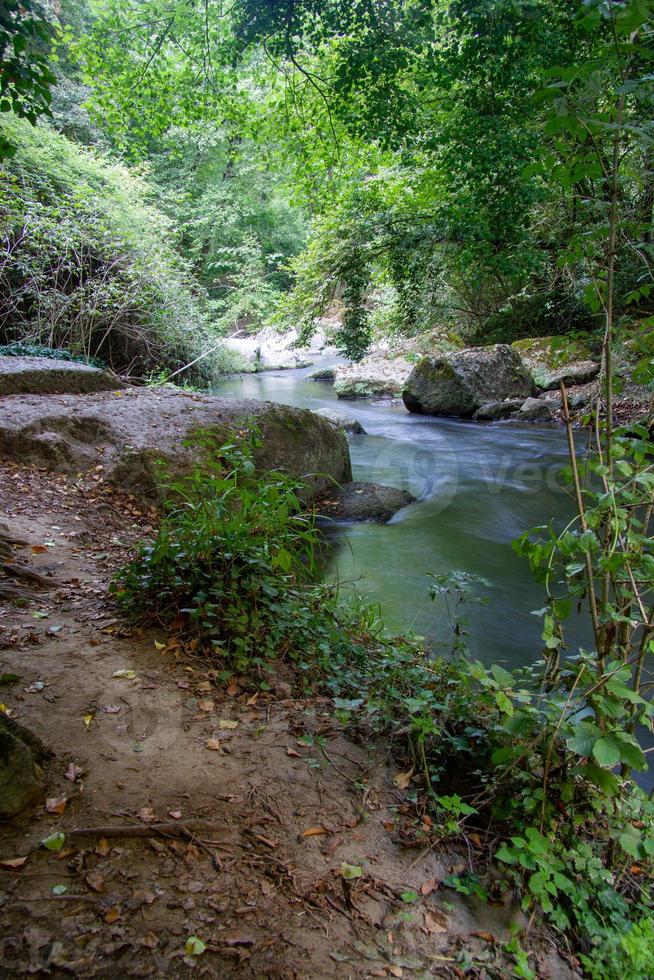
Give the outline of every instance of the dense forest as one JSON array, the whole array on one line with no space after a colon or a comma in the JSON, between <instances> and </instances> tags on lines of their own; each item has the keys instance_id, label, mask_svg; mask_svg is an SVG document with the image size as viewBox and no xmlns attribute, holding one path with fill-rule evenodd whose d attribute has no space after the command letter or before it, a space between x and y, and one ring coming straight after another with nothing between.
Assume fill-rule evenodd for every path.
<instances>
[{"instance_id":1,"label":"dense forest","mask_svg":"<svg viewBox=\"0 0 654 980\"><path fill-rule=\"evenodd\" d=\"M219 378L244 368L229 341L279 336L305 349L320 323L350 366L389 351L406 359L405 407L415 414L498 420L505 408L558 424L569 462L562 478L570 508L568 524L545 512L512 545L542 589L542 650L529 650L518 670L473 661L467 646L467 616L481 582L466 571L431 576L430 600L451 628L451 650L437 657L420 635L389 636L373 609L322 580L324 542L301 480L259 465L269 442L296 439L293 418L244 424L217 451L207 436L194 436L197 466L165 484L169 503L125 512L147 521L145 541L124 554L111 582L112 601L141 628L166 629L159 649L216 664L211 682L254 710L289 670L302 696L328 699L334 721L360 741L382 739L399 767L403 843L426 850L457 846L466 859L439 883L400 893L407 915L440 886L488 907L515 899L523 917L493 961L465 952L372 975L553 977L534 951L550 943L573 977L644 979L654 975L654 803L646 777L653 725L651 658L654 651L654 420L654 2L648 0L43 0L2 0L0 9L0 355L63 358L100 367L139 387L111 393L135 405L145 389L174 400L173 379L197 405ZM423 372L446 383L480 357L504 359L505 391L452 410L429 407ZM351 918L367 872L358 860L341 864L338 913ZM305 421L305 439L325 440L340 469L331 484L352 480L347 449ZM193 934L184 948L187 968L216 950ZM567 640L570 621L581 614L587 627L587 647ZM539 349L548 365L525 368L520 355ZM308 743L329 764L325 738L312 731ZM0 529L0 553L22 543ZM101 473L97 428L91 464ZM308 837L332 833L321 824L304 832ZM550 369L578 361L576 373Z\"/></svg>"}]
</instances>

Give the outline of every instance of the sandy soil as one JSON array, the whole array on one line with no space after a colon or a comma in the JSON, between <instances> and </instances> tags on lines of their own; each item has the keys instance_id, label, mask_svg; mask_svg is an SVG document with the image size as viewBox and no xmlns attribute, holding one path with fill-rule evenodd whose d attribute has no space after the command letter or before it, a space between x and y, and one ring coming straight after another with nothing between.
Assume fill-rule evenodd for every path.
<instances>
[{"instance_id":1,"label":"sandy soil","mask_svg":"<svg viewBox=\"0 0 654 980\"><path fill-rule=\"evenodd\" d=\"M0 690L0 698L19 722L33 729L56 755L46 771L47 804L0 828L0 908L3 922L0 958L1 975L308 978L457 976L508 977L512 971L499 942L519 914L506 891L495 906L481 906L441 886L443 875L466 866L470 855L434 847L403 848L407 827L420 829L410 787L400 792L392 782L397 771L384 746L356 744L334 724L328 700L294 698L288 675L272 692L255 694L242 679L223 676L215 663L179 656L165 635L126 628L107 596L108 579L139 538L152 529L157 516L103 483L100 470L76 478L0 463L0 496L9 526L28 543L16 555L53 580L53 590L40 592L25 607L0 606L0 673L20 676ZM531 963L542 977L573 975L544 940ZM40 840L60 830L66 835L63 849L56 854L38 847ZM195 935L207 946L200 956L188 956L184 946ZM344 878L343 864L362 869L360 877ZM18 871L1 863L26 856ZM169 825L160 833L152 828L155 821Z\"/></svg>"}]
</instances>

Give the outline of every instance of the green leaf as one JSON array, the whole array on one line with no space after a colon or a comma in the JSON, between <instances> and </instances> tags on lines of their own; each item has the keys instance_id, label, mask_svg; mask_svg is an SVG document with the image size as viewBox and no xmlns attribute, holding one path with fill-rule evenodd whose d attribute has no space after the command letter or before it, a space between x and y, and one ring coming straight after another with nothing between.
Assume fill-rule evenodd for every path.
<instances>
[{"instance_id":1,"label":"green leaf","mask_svg":"<svg viewBox=\"0 0 654 980\"><path fill-rule=\"evenodd\" d=\"M612 768L620 762L621 758L621 750L620 746L612 736L605 736L598 739L593 745L592 754L599 765L605 768Z\"/></svg>"},{"instance_id":2,"label":"green leaf","mask_svg":"<svg viewBox=\"0 0 654 980\"><path fill-rule=\"evenodd\" d=\"M201 939L194 935L192 935L186 940L185 949L186 954L190 956L198 956L205 952L206 944Z\"/></svg>"},{"instance_id":3,"label":"green leaf","mask_svg":"<svg viewBox=\"0 0 654 980\"><path fill-rule=\"evenodd\" d=\"M41 846L51 851L56 852L62 849L65 841L65 834L62 832L58 832L50 835L40 841Z\"/></svg>"},{"instance_id":4,"label":"green leaf","mask_svg":"<svg viewBox=\"0 0 654 980\"><path fill-rule=\"evenodd\" d=\"M419 900L419 896L417 892L410 890L401 893L401 898L403 902L408 903L406 904L415 902Z\"/></svg>"},{"instance_id":5,"label":"green leaf","mask_svg":"<svg viewBox=\"0 0 654 980\"><path fill-rule=\"evenodd\" d=\"M363 867L353 865L343 862L340 869L341 876L347 880L355 879L363 876L364 872Z\"/></svg>"}]
</instances>

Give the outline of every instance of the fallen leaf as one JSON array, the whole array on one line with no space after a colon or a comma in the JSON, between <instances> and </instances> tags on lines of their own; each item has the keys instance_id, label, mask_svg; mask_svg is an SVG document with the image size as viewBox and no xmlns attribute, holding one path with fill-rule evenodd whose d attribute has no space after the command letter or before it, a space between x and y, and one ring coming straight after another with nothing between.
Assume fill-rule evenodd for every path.
<instances>
[{"instance_id":1,"label":"fallen leaf","mask_svg":"<svg viewBox=\"0 0 654 980\"><path fill-rule=\"evenodd\" d=\"M206 944L196 936L191 936L186 940L185 949L188 956L199 956L206 950Z\"/></svg>"},{"instance_id":2,"label":"fallen leaf","mask_svg":"<svg viewBox=\"0 0 654 980\"><path fill-rule=\"evenodd\" d=\"M110 852L111 846L106 838L102 837L101 836L95 849L95 854L100 857L106 857Z\"/></svg>"},{"instance_id":3,"label":"fallen leaf","mask_svg":"<svg viewBox=\"0 0 654 980\"><path fill-rule=\"evenodd\" d=\"M340 869L340 873L343 878L350 880L358 878L363 876L364 872L362 867L351 865L345 862L343 862Z\"/></svg>"},{"instance_id":4,"label":"fallen leaf","mask_svg":"<svg viewBox=\"0 0 654 980\"><path fill-rule=\"evenodd\" d=\"M472 936L479 938L489 943L493 943L496 941L494 935L488 931L482 930L471 933Z\"/></svg>"},{"instance_id":5,"label":"fallen leaf","mask_svg":"<svg viewBox=\"0 0 654 980\"><path fill-rule=\"evenodd\" d=\"M447 923L446 916L442 913L436 910L427 910L424 914L425 929L430 934L447 932Z\"/></svg>"},{"instance_id":6,"label":"fallen leaf","mask_svg":"<svg viewBox=\"0 0 654 980\"><path fill-rule=\"evenodd\" d=\"M41 545L34 545L30 548L33 554L42 554L48 552L48 547Z\"/></svg>"},{"instance_id":7,"label":"fallen leaf","mask_svg":"<svg viewBox=\"0 0 654 980\"><path fill-rule=\"evenodd\" d=\"M222 752L223 748L220 740L215 738L207 740L205 747L209 750L218 752Z\"/></svg>"},{"instance_id":8,"label":"fallen leaf","mask_svg":"<svg viewBox=\"0 0 654 980\"><path fill-rule=\"evenodd\" d=\"M112 714L118 714L121 710L120 706L114 705L104 705L101 709L103 713Z\"/></svg>"},{"instance_id":9,"label":"fallen leaf","mask_svg":"<svg viewBox=\"0 0 654 980\"><path fill-rule=\"evenodd\" d=\"M81 776L84 772L83 768L79 766L73 762L70 762L64 775L66 779L73 782L77 781Z\"/></svg>"},{"instance_id":10,"label":"fallen leaf","mask_svg":"<svg viewBox=\"0 0 654 980\"><path fill-rule=\"evenodd\" d=\"M211 699L201 699L198 703L198 708L202 711L208 713L213 711L214 707L214 701Z\"/></svg>"},{"instance_id":11,"label":"fallen leaf","mask_svg":"<svg viewBox=\"0 0 654 980\"><path fill-rule=\"evenodd\" d=\"M197 686L197 692L210 692L212 688L212 685L210 681L201 681ZM188 687L188 682L187 685Z\"/></svg>"},{"instance_id":12,"label":"fallen leaf","mask_svg":"<svg viewBox=\"0 0 654 980\"><path fill-rule=\"evenodd\" d=\"M410 785L412 777L414 772L413 768L405 773L399 773L395 775L393 782L397 788L404 789Z\"/></svg>"},{"instance_id":13,"label":"fallen leaf","mask_svg":"<svg viewBox=\"0 0 654 980\"><path fill-rule=\"evenodd\" d=\"M104 917L104 921L110 924L114 922L120 918L120 913L117 908L113 907L107 911Z\"/></svg>"},{"instance_id":14,"label":"fallen leaf","mask_svg":"<svg viewBox=\"0 0 654 980\"><path fill-rule=\"evenodd\" d=\"M258 690L254 695L247 700L246 705L251 706L255 705L257 703L259 696L260 692Z\"/></svg>"},{"instance_id":15,"label":"fallen leaf","mask_svg":"<svg viewBox=\"0 0 654 980\"><path fill-rule=\"evenodd\" d=\"M247 935L239 933L235 933L233 934L229 934L221 938L221 943L230 946L250 946L254 945L255 941L253 938Z\"/></svg>"},{"instance_id":16,"label":"fallen leaf","mask_svg":"<svg viewBox=\"0 0 654 980\"><path fill-rule=\"evenodd\" d=\"M58 832L50 835L40 841L41 846L51 851L56 852L61 850L65 841L65 834L62 832Z\"/></svg>"},{"instance_id":17,"label":"fallen leaf","mask_svg":"<svg viewBox=\"0 0 654 980\"><path fill-rule=\"evenodd\" d=\"M237 720L224 719L220 719L219 724L219 728L225 730L233 730L237 728L239 723Z\"/></svg>"},{"instance_id":18,"label":"fallen leaf","mask_svg":"<svg viewBox=\"0 0 654 980\"><path fill-rule=\"evenodd\" d=\"M421 895L426 896L430 894L439 887L439 883L435 877L426 881L421 885L420 890Z\"/></svg>"},{"instance_id":19,"label":"fallen leaf","mask_svg":"<svg viewBox=\"0 0 654 980\"><path fill-rule=\"evenodd\" d=\"M299 758L302 758L301 754L291 747L287 747L286 752L287 756Z\"/></svg>"},{"instance_id":20,"label":"fallen leaf","mask_svg":"<svg viewBox=\"0 0 654 980\"><path fill-rule=\"evenodd\" d=\"M116 671L112 674L112 678L119 679L132 679L136 677L136 672L132 669L121 669Z\"/></svg>"},{"instance_id":21,"label":"fallen leaf","mask_svg":"<svg viewBox=\"0 0 654 980\"><path fill-rule=\"evenodd\" d=\"M181 689L188 689L190 686L190 682L186 680L178 680L177 683L177 687Z\"/></svg>"},{"instance_id":22,"label":"fallen leaf","mask_svg":"<svg viewBox=\"0 0 654 980\"><path fill-rule=\"evenodd\" d=\"M54 814L64 814L68 800L66 796L57 798L50 798L46 799L46 812Z\"/></svg>"},{"instance_id":23,"label":"fallen leaf","mask_svg":"<svg viewBox=\"0 0 654 980\"><path fill-rule=\"evenodd\" d=\"M150 807L143 807L137 814L137 818L146 823L151 823L156 820L156 816L154 810Z\"/></svg>"},{"instance_id":24,"label":"fallen leaf","mask_svg":"<svg viewBox=\"0 0 654 980\"><path fill-rule=\"evenodd\" d=\"M64 884L58 884L52 887L52 893L57 896L65 894L68 890L68 886Z\"/></svg>"},{"instance_id":25,"label":"fallen leaf","mask_svg":"<svg viewBox=\"0 0 654 980\"><path fill-rule=\"evenodd\" d=\"M316 827L311 827L302 832L302 837L307 837L323 835L330 833L325 827L321 826L314 826Z\"/></svg>"},{"instance_id":26,"label":"fallen leaf","mask_svg":"<svg viewBox=\"0 0 654 980\"><path fill-rule=\"evenodd\" d=\"M393 976L397 978L402 978L404 976L402 967L395 965L389 965L387 968L389 973Z\"/></svg>"},{"instance_id":27,"label":"fallen leaf","mask_svg":"<svg viewBox=\"0 0 654 980\"><path fill-rule=\"evenodd\" d=\"M181 819L182 815L182 811L178 810L174 810L172 811L168 811L168 814L171 818L176 820Z\"/></svg>"},{"instance_id":28,"label":"fallen leaf","mask_svg":"<svg viewBox=\"0 0 654 980\"><path fill-rule=\"evenodd\" d=\"M240 691L239 685L232 683L227 687L226 692L230 697L234 697L238 695Z\"/></svg>"},{"instance_id":29,"label":"fallen leaf","mask_svg":"<svg viewBox=\"0 0 654 980\"><path fill-rule=\"evenodd\" d=\"M7 868L11 870L18 870L24 866L28 859L29 855L27 856L14 858L4 859L0 860L0 866Z\"/></svg>"},{"instance_id":30,"label":"fallen leaf","mask_svg":"<svg viewBox=\"0 0 654 980\"><path fill-rule=\"evenodd\" d=\"M141 944L146 947L150 949L154 949L158 945L159 939L153 932L150 931L141 938Z\"/></svg>"},{"instance_id":31,"label":"fallen leaf","mask_svg":"<svg viewBox=\"0 0 654 980\"><path fill-rule=\"evenodd\" d=\"M90 713L88 713L83 717L84 724L87 728L89 727L91 722L94 718L94 714Z\"/></svg>"},{"instance_id":32,"label":"fallen leaf","mask_svg":"<svg viewBox=\"0 0 654 980\"><path fill-rule=\"evenodd\" d=\"M159 651L164 650L166 646L166 644L155 639L153 642L154 642L154 647Z\"/></svg>"},{"instance_id":33,"label":"fallen leaf","mask_svg":"<svg viewBox=\"0 0 654 980\"><path fill-rule=\"evenodd\" d=\"M85 877L85 882L90 889L98 893L103 893L106 889L104 876L98 870L91 870Z\"/></svg>"}]
</instances>

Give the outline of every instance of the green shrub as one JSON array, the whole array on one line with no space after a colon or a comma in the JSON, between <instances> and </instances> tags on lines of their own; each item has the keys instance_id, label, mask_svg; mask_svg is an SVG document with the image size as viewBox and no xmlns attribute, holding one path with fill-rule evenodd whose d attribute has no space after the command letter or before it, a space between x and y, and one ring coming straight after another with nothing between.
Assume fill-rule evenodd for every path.
<instances>
[{"instance_id":1,"label":"green shrub","mask_svg":"<svg viewBox=\"0 0 654 980\"><path fill-rule=\"evenodd\" d=\"M174 252L174 231L169 220L148 203L149 185L125 167L78 147L43 125L36 128L17 118L5 115L0 125L1 132L17 150L0 168L0 238L3 242L0 269L0 343L20 342L65 349L76 355L99 357L117 371L141 375L155 368L177 369L211 346L202 296L184 262ZM196 367L195 377L210 378L214 365L208 357Z\"/></svg>"}]
</instances>

